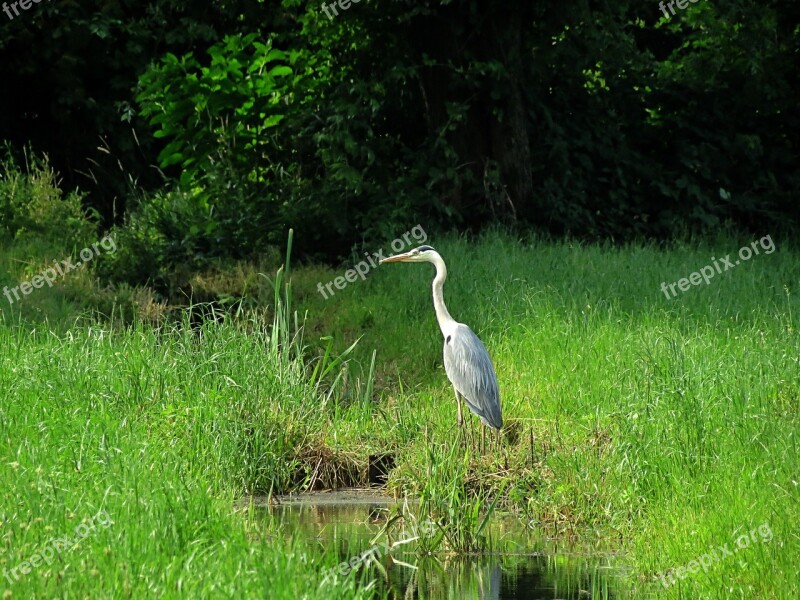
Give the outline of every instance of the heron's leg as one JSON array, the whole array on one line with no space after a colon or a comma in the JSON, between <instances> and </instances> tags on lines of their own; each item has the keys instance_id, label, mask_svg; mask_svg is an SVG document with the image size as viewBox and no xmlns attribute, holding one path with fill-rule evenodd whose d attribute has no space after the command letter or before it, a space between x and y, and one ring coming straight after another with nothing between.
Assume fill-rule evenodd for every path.
<instances>
[{"instance_id":1,"label":"heron's leg","mask_svg":"<svg viewBox=\"0 0 800 600\"><path fill-rule=\"evenodd\" d=\"M463 425L463 421L462 404L460 395L458 391L457 391L454 386L454 390L456 398L458 413L458 425L460 429Z\"/></svg>"},{"instance_id":2,"label":"heron's leg","mask_svg":"<svg viewBox=\"0 0 800 600\"><path fill-rule=\"evenodd\" d=\"M502 429L498 429L496 433L496 443L498 448L502 453L504 460L504 465L506 470L510 469L509 468L508 463L508 454L506 448L502 444L502 437L503 433Z\"/></svg>"},{"instance_id":3,"label":"heron's leg","mask_svg":"<svg viewBox=\"0 0 800 600\"><path fill-rule=\"evenodd\" d=\"M475 452L477 450L476 445L477 447L477 435L474 427L475 419L470 417L469 421L470 421L469 425L470 435L471 440L470 441L471 446Z\"/></svg>"},{"instance_id":4,"label":"heron's leg","mask_svg":"<svg viewBox=\"0 0 800 600\"><path fill-rule=\"evenodd\" d=\"M466 434L465 430L463 426L463 417L461 397L458 391L454 388L454 392L455 394L458 412L457 422L458 428L458 436L460 439L462 444L466 447Z\"/></svg>"}]
</instances>

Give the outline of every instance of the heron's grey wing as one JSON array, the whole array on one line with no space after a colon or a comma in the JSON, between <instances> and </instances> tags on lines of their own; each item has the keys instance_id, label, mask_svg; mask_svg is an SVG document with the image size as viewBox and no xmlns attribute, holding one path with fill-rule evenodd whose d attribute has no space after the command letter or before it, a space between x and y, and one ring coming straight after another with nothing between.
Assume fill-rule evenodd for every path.
<instances>
[{"instance_id":1,"label":"heron's grey wing","mask_svg":"<svg viewBox=\"0 0 800 600\"><path fill-rule=\"evenodd\" d=\"M484 345L474 332L467 325L459 324L453 333L444 340L444 364L447 375L457 391L465 398L470 410L484 419L490 425L498 429L502 427L502 420L497 379L490 357Z\"/></svg>"}]
</instances>

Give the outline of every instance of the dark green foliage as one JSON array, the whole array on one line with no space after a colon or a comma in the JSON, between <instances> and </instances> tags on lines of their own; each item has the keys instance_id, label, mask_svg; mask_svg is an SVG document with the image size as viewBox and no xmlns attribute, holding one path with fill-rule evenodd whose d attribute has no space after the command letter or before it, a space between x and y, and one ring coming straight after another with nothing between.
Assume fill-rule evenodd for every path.
<instances>
[{"instance_id":1,"label":"dark green foliage","mask_svg":"<svg viewBox=\"0 0 800 600\"><path fill-rule=\"evenodd\" d=\"M800 14L792 1L697 2L665 19L657 4L622 1L600 7L586 0L515 4L498 0L362 1L329 20L319 2L245 3L187 6L166 0L150 5L95 0L88 5L51 4L11 25L3 47L16 53L4 67L14 88L38 90L36 98L4 99L3 119L17 118L13 139L33 138L38 148L58 148L61 137L70 141L56 161L71 176L83 168L113 184L114 193L91 203L110 219L113 196L124 198L132 184L163 185L151 175L164 171L181 203L196 203L199 213L190 218L136 219L180 251L153 254L157 265L190 255L248 257L282 241L290 225L298 231L299 255L339 256L355 242L388 240L420 222L430 231L440 228L478 229L497 221L589 238L662 238L730 226L762 232L797 227L799 212L793 200L800 189L796 100L800 92L795 59L800 49ZM93 152L97 134L110 134L108 154ZM26 87L33 72L58 94ZM120 178L117 154L132 175ZM139 145L135 146L128 123L137 126ZM143 166L157 160L160 170Z\"/></svg>"},{"instance_id":2,"label":"dark green foliage","mask_svg":"<svg viewBox=\"0 0 800 600\"><path fill-rule=\"evenodd\" d=\"M121 211L133 185L143 185L151 189L164 181L152 164L158 151L157 141L143 127L134 98L138 78L151 62L171 51L182 54L196 46L204 49L227 33L235 31L241 19L264 21L269 8L247 0L224 0L220 2L185 2L181 0L83 0L79 2L40 2L10 21L0 12L2 32L0 39L0 74L5 92L0 96L0 139L10 140L19 151L29 140L37 152L46 152L71 189L78 185L90 191L90 200L108 221Z\"/></svg>"},{"instance_id":3,"label":"dark green foliage","mask_svg":"<svg viewBox=\"0 0 800 600\"><path fill-rule=\"evenodd\" d=\"M224 41L209 47L210 65L204 68L190 52L180 59L170 53L162 61L160 66L151 68L139 81L144 90L137 98L142 107L141 112L152 124L160 126L153 137L173 140L158 154L162 168L178 163L183 169L182 184L202 183L205 173L222 170L220 175L247 181L251 177L257 182L260 178L258 171L246 161L252 154L268 159L269 131L283 120L280 105L285 87L281 81L292 74L291 68L284 63L287 54L257 41L254 33L247 36L227 36ZM209 185L220 185L213 181Z\"/></svg>"},{"instance_id":4,"label":"dark green foliage","mask_svg":"<svg viewBox=\"0 0 800 600\"><path fill-rule=\"evenodd\" d=\"M174 296L176 291L173 287L182 285L190 273L207 266L212 258L221 254L220 248L210 246L210 242L214 240L219 227L208 204L179 191L157 194L147 197L130 211L124 224L111 230L119 249L112 255L103 256L98 262L99 273L106 280L148 284L160 292Z\"/></svg>"},{"instance_id":5,"label":"dark green foliage","mask_svg":"<svg viewBox=\"0 0 800 600\"><path fill-rule=\"evenodd\" d=\"M90 243L96 241L96 212L82 209L80 193L65 193L58 187L56 176L48 162L26 152L25 172L18 166L7 148L6 156L0 159L0 242L26 239L54 243L65 250L81 249Z\"/></svg>"},{"instance_id":6,"label":"dark green foliage","mask_svg":"<svg viewBox=\"0 0 800 600\"><path fill-rule=\"evenodd\" d=\"M210 247L202 251L237 257L247 255L276 229L274 215L277 195L274 189L284 166L274 158L280 147L273 131L284 118L283 110L295 79L286 53L256 40L256 35L230 35L207 51L211 61L205 67L190 53L179 59L170 53L140 79L142 90L137 98L142 107L141 113L157 126L154 136L169 141L159 154L160 167L166 169L173 165L181 166L180 187L191 192L192 198L208 212L205 224L193 220L182 234L196 234L200 225Z\"/></svg>"}]
</instances>

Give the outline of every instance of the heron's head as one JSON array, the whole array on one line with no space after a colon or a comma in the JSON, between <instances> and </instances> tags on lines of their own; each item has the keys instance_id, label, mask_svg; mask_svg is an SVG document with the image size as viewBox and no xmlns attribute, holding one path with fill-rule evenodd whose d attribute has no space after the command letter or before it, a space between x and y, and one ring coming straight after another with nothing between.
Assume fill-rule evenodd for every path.
<instances>
[{"instance_id":1,"label":"heron's head","mask_svg":"<svg viewBox=\"0 0 800 600\"><path fill-rule=\"evenodd\" d=\"M438 253L430 246L424 245L416 248L408 252L388 257L379 261L380 264L394 262L433 262L434 256L438 256Z\"/></svg>"}]
</instances>

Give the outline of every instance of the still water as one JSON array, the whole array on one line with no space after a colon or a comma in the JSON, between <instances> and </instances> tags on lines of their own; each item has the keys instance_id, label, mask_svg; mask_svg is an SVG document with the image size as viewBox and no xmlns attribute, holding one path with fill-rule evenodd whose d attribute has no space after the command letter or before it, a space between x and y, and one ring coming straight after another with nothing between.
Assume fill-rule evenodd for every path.
<instances>
[{"instance_id":1,"label":"still water","mask_svg":"<svg viewBox=\"0 0 800 600\"><path fill-rule=\"evenodd\" d=\"M375 560L366 561L366 573L380 593L392 599L414 599L579 600L622 598L615 590L624 569L615 554L594 548L588 549L562 542L557 545L543 538L535 529L516 519L498 517L487 527L486 534L490 541L491 552L464 556L441 553L425 556L419 554L413 542L385 551L386 536L374 540L396 502L370 493L334 492L283 498L281 504L268 508L271 517L279 522L286 535L302 537L320 544L322 549L333 552L342 563L375 547ZM397 531L393 538L394 543L414 535Z\"/></svg>"}]
</instances>

